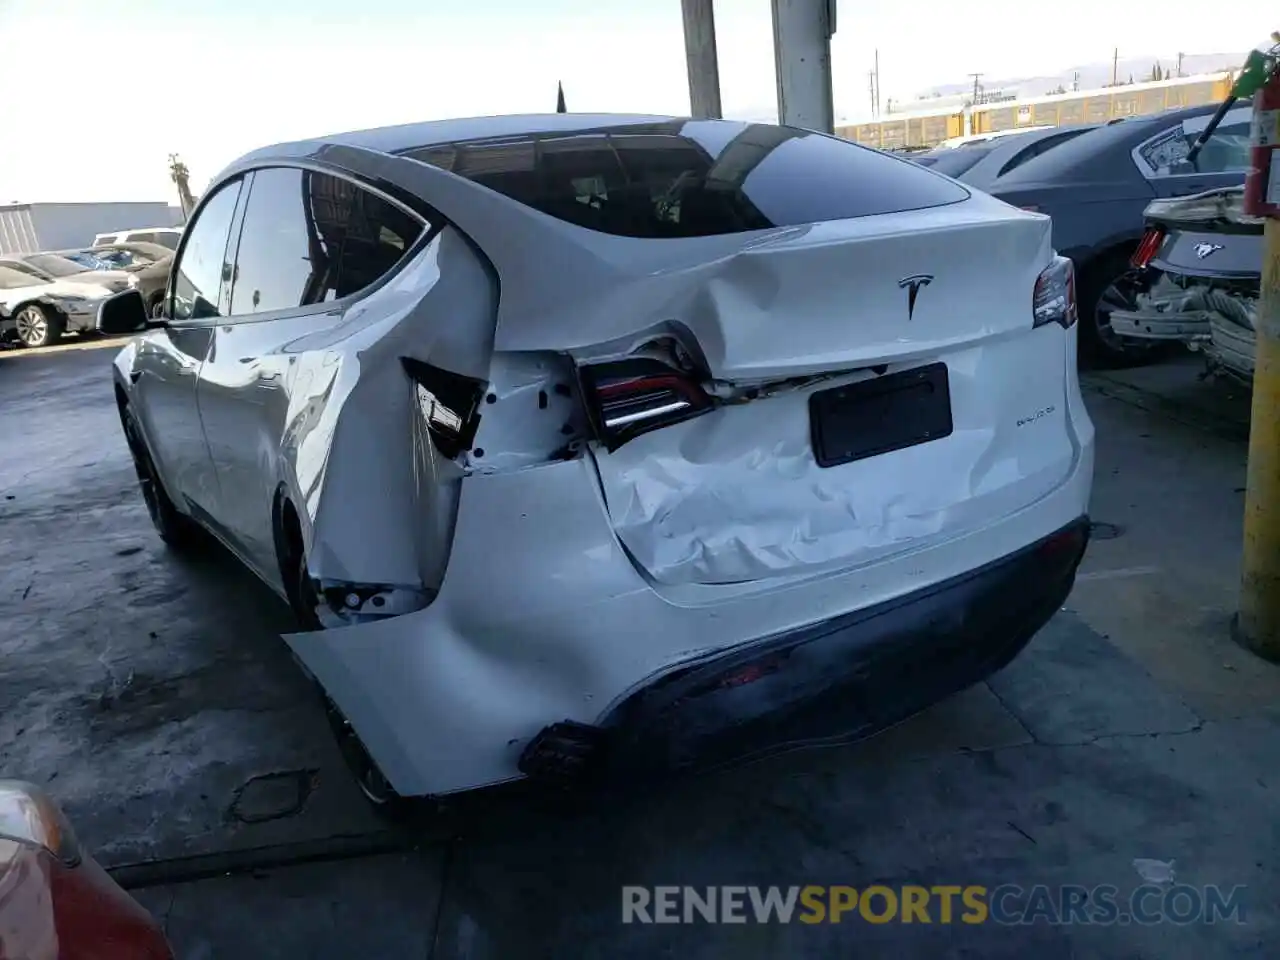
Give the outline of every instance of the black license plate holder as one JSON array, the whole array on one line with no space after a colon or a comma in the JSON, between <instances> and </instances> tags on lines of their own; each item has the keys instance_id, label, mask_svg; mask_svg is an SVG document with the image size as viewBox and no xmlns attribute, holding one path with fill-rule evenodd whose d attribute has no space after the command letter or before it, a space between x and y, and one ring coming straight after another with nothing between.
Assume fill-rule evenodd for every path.
<instances>
[{"instance_id":1,"label":"black license plate holder","mask_svg":"<svg viewBox=\"0 0 1280 960\"><path fill-rule=\"evenodd\" d=\"M809 401L811 440L816 462L820 467L829 468L903 449L949 436L953 428L948 372L945 363L934 363L813 393Z\"/></svg>"}]
</instances>

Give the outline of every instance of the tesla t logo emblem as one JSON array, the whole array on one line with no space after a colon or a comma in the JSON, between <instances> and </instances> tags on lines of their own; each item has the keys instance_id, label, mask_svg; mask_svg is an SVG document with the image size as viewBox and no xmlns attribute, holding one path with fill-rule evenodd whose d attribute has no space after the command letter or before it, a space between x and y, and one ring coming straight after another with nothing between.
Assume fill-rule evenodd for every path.
<instances>
[{"instance_id":1,"label":"tesla t logo emblem","mask_svg":"<svg viewBox=\"0 0 1280 960\"><path fill-rule=\"evenodd\" d=\"M1206 258L1215 252L1223 249L1223 245L1211 243L1203 242L1195 244L1194 251L1197 258L1202 259Z\"/></svg>"},{"instance_id":2,"label":"tesla t logo emblem","mask_svg":"<svg viewBox=\"0 0 1280 960\"><path fill-rule=\"evenodd\" d=\"M920 289L930 284L934 278L930 275L912 275L898 281L899 288L908 290L908 320L912 318Z\"/></svg>"}]
</instances>

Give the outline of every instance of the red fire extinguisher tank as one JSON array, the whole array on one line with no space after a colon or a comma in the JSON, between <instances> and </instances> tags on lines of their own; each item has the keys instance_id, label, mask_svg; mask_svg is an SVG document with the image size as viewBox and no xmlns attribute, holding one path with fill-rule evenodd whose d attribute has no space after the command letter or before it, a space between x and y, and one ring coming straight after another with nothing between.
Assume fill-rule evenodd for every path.
<instances>
[{"instance_id":1,"label":"red fire extinguisher tank","mask_svg":"<svg viewBox=\"0 0 1280 960\"><path fill-rule=\"evenodd\" d=\"M1245 213L1253 216L1280 217L1280 163L1274 155L1280 148L1280 74L1273 77L1258 90L1253 99L1253 115L1251 128L1250 166L1246 175L1243 205Z\"/></svg>"}]
</instances>

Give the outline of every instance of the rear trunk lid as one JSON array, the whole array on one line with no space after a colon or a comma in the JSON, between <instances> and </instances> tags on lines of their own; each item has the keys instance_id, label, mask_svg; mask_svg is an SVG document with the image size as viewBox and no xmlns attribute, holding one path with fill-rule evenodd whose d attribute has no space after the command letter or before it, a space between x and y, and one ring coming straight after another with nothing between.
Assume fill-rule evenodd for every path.
<instances>
[{"instance_id":1,"label":"rear trunk lid","mask_svg":"<svg viewBox=\"0 0 1280 960\"><path fill-rule=\"evenodd\" d=\"M1149 230L1158 230L1163 235L1150 265L1156 269L1178 275L1229 280L1261 278L1263 219L1246 215L1243 210L1243 189L1233 188L1207 192L1190 197L1156 201L1146 207L1145 216Z\"/></svg>"},{"instance_id":2,"label":"rear trunk lid","mask_svg":"<svg viewBox=\"0 0 1280 960\"><path fill-rule=\"evenodd\" d=\"M1051 259L1049 221L979 196L945 208L819 224L798 235L776 237L699 271L698 287L666 299L671 319L661 330L682 348L667 353L672 368L687 354L693 380L717 401L707 406L680 386L663 396L664 375L626 373L651 391L659 426L594 449L606 506L619 539L636 564L659 589L736 584L738 589L762 588L783 579L864 564L981 527L1042 497L1065 479L1074 462L1075 446L1066 418L1065 385L1074 356L1061 326L1032 329L1032 301L1037 279ZM596 392L593 370L619 362L601 347L575 350L598 424L626 425L633 412L607 392Z\"/></svg>"}]
</instances>

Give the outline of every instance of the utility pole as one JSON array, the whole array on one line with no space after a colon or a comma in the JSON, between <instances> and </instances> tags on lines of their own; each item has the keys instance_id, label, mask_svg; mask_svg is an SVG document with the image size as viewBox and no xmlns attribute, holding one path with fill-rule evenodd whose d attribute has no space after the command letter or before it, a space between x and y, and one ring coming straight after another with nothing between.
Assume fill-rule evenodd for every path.
<instances>
[{"instance_id":1,"label":"utility pole","mask_svg":"<svg viewBox=\"0 0 1280 960\"><path fill-rule=\"evenodd\" d=\"M779 122L785 125L831 134L835 131L831 73L830 40L836 29L836 0L772 0L772 11Z\"/></svg>"},{"instance_id":2,"label":"utility pole","mask_svg":"<svg viewBox=\"0 0 1280 960\"><path fill-rule=\"evenodd\" d=\"M1256 326L1257 337L1250 437L1247 465L1241 597L1233 632L1241 643L1269 661L1280 662L1280 565L1275 561L1280 554L1280 414L1280 232L1280 220L1269 216L1264 223L1263 275Z\"/></svg>"},{"instance_id":3,"label":"utility pole","mask_svg":"<svg viewBox=\"0 0 1280 960\"><path fill-rule=\"evenodd\" d=\"M881 95L878 50L877 48L874 53L874 108L876 118L880 116Z\"/></svg>"},{"instance_id":4,"label":"utility pole","mask_svg":"<svg viewBox=\"0 0 1280 960\"><path fill-rule=\"evenodd\" d=\"M1118 47L1114 49L1113 56L1113 69L1111 85L1113 87L1118 86Z\"/></svg>"},{"instance_id":5,"label":"utility pole","mask_svg":"<svg viewBox=\"0 0 1280 960\"><path fill-rule=\"evenodd\" d=\"M871 116L875 119L878 115L876 107L876 88L875 73L872 69L868 74L869 84L869 93Z\"/></svg>"},{"instance_id":6,"label":"utility pole","mask_svg":"<svg viewBox=\"0 0 1280 960\"><path fill-rule=\"evenodd\" d=\"M1073 73L1073 84L1072 88L1073 92L1078 92L1080 88L1080 74L1078 70Z\"/></svg>"},{"instance_id":7,"label":"utility pole","mask_svg":"<svg viewBox=\"0 0 1280 960\"><path fill-rule=\"evenodd\" d=\"M979 101L981 87L980 80L984 74L980 73L972 73L968 74L973 80L972 96L971 105L977 105Z\"/></svg>"},{"instance_id":8,"label":"utility pole","mask_svg":"<svg viewBox=\"0 0 1280 960\"><path fill-rule=\"evenodd\" d=\"M1243 204L1244 213L1265 217L1262 274L1256 321L1255 371L1253 381L1244 517L1244 539L1239 610L1231 628L1236 640L1266 659L1280 663L1280 190L1276 190L1273 165L1280 162L1280 84L1280 32L1272 33L1273 48L1266 54L1253 50L1232 85L1231 97L1252 99L1251 168L1246 177ZM1214 126L1225 113L1226 101L1213 120ZM1209 126L1197 141L1197 146L1213 132Z\"/></svg>"},{"instance_id":9,"label":"utility pole","mask_svg":"<svg viewBox=\"0 0 1280 960\"><path fill-rule=\"evenodd\" d=\"M1183 77L1183 67L1184 53L1180 52L1177 55L1177 59L1176 76L1180 78Z\"/></svg>"},{"instance_id":10,"label":"utility pole","mask_svg":"<svg viewBox=\"0 0 1280 960\"><path fill-rule=\"evenodd\" d=\"M722 112L713 8L713 0L681 0L690 94L691 116L701 119L720 119Z\"/></svg>"},{"instance_id":11,"label":"utility pole","mask_svg":"<svg viewBox=\"0 0 1280 960\"><path fill-rule=\"evenodd\" d=\"M170 176L176 187L179 197L183 220L184 224L195 208L195 202L189 188L189 171L186 165L177 154L169 154L169 168Z\"/></svg>"}]
</instances>

